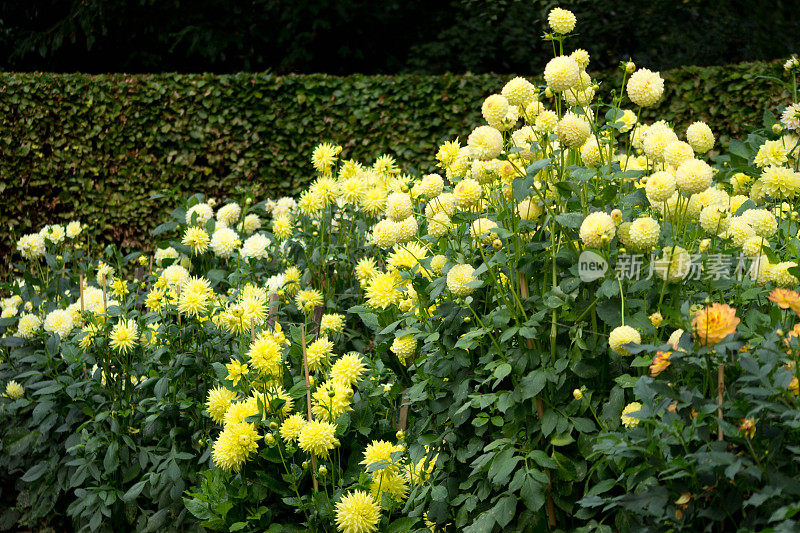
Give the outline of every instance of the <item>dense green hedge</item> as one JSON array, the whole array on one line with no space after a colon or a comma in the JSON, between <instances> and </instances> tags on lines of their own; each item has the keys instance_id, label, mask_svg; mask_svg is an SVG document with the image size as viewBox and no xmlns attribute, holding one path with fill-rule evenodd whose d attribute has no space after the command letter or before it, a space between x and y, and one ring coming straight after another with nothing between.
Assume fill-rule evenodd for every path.
<instances>
[{"instance_id":1,"label":"dense green hedge","mask_svg":"<svg viewBox=\"0 0 800 533\"><path fill-rule=\"evenodd\" d=\"M0 246L0 272L6 273L16 237L50 222L80 219L96 230L101 242L120 242L127 248L146 244L151 229L173 197L199 191L222 197L231 194L237 184L259 184L262 196L294 193L313 176L308 155L317 143L327 139L344 145L343 156L369 160L384 152L395 154L402 163L416 165L419 171L431 170L436 147L443 139L466 135L480 120L480 104L487 94L498 91L509 77L496 75L390 76L355 76L242 74L230 75L136 75L26 74L0 73L0 223L4 229ZM786 96L776 84L759 76L781 76L780 64L772 62L701 68L691 67L663 72L667 89L662 105L646 113L646 120L656 117L675 122L681 129L694 120L707 119L725 144L728 137L741 135L751 123L759 121L765 107L773 107ZM597 74L609 90L618 85L618 72ZM149 201L151 194L167 192L167 198Z\"/></svg>"}]
</instances>

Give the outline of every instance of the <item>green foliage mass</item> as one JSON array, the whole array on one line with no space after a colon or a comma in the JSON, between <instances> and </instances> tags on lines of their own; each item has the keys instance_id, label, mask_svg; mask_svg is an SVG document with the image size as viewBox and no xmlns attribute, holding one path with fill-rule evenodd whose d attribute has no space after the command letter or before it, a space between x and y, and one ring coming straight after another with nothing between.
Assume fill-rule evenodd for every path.
<instances>
[{"instance_id":1,"label":"green foliage mass","mask_svg":"<svg viewBox=\"0 0 800 533\"><path fill-rule=\"evenodd\" d=\"M343 157L370 161L382 153L391 153L420 173L434 170L436 146L481 124L480 104L487 95L500 90L509 77L495 74L423 76L361 76L241 74L226 75L194 74L98 75L1 73L0 78L0 223L4 230L0 239L0 272L8 273L16 239L49 223L79 219L92 227L89 242L98 247L116 241L126 251L149 243L143 242L166 208L177 199L198 191L223 198L238 184L257 184L263 197L297 193L314 175L308 158L315 145L326 140L343 145ZM708 120L723 145L760 122L762 110L785 100L782 90L760 76L781 76L781 64L771 62L709 67L689 67L662 72L667 87L661 105L642 113L643 121L657 117L674 122L679 130L696 120ZM620 70L595 73L606 93L619 86Z\"/></svg>"}]
</instances>

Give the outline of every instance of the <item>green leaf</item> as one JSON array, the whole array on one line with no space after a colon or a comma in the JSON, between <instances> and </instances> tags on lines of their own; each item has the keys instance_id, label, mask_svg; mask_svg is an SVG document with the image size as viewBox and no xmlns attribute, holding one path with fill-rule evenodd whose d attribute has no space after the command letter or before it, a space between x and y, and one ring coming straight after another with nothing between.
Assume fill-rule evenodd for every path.
<instances>
[{"instance_id":1,"label":"green leaf","mask_svg":"<svg viewBox=\"0 0 800 533\"><path fill-rule=\"evenodd\" d=\"M21 477L22 481L30 483L38 479L47 472L49 465L46 461L35 465L26 471L24 475Z\"/></svg>"},{"instance_id":2,"label":"green leaf","mask_svg":"<svg viewBox=\"0 0 800 533\"><path fill-rule=\"evenodd\" d=\"M121 499L126 502L134 501L139 495L148 481L148 479L140 481L136 483L128 489ZM186 498L184 498L184 502L187 502L186 505L192 513L198 518L204 519L205 517L199 516L192 511ZM192 501L197 501L195 500L189 500Z\"/></svg>"},{"instance_id":3,"label":"green leaf","mask_svg":"<svg viewBox=\"0 0 800 533\"><path fill-rule=\"evenodd\" d=\"M507 376L511 373L512 369L511 365L507 363L501 363L495 368L494 372L494 376L499 380L501 380Z\"/></svg>"}]
</instances>

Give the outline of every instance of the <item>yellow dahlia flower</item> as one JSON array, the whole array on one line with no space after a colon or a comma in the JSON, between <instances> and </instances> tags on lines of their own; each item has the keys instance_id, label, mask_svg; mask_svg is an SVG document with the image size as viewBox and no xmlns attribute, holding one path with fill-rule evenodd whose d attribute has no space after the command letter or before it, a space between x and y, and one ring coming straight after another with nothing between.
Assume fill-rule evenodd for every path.
<instances>
[{"instance_id":1,"label":"yellow dahlia flower","mask_svg":"<svg viewBox=\"0 0 800 533\"><path fill-rule=\"evenodd\" d=\"M257 451L259 436L252 423L233 423L227 425L214 443L212 450L212 457L216 465L228 472L238 472L246 461Z\"/></svg>"},{"instance_id":2,"label":"yellow dahlia flower","mask_svg":"<svg viewBox=\"0 0 800 533\"><path fill-rule=\"evenodd\" d=\"M628 243L632 250L636 252L649 252L657 245L661 229L659 223L654 219L650 217L642 217L633 221L628 231Z\"/></svg>"},{"instance_id":3,"label":"yellow dahlia flower","mask_svg":"<svg viewBox=\"0 0 800 533\"><path fill-rule=\"evenodd\" d=\"M653 269L657 276L668 282L678 282L684 279L689 273L692 263L690 254L684 248L677 246L667 246L662 249L663 254L661 258L653 262Z\"/></svg>"},{"instance_id":4,"label":"yellow dahlia flower","mask_svg":"<svg viewBox=\"0 0 800 533\"><path fill-rule=\"evenodd\" d=\"M639 424L640 420L636 417L631 415L639 412L642 408L642 404L638 402L632 402L627 405L623 410L621 414L621 421L623 425L627 428L634 428Z\"/></svg>"},{"instance_id":5,"label":"yellow dahlia flower","mask_svg":"<svg viewBox=\"0 0 800 533\"><path fill-rule=\"evenodd\" d=\"M640 69L632 74L627 83L626 89L628 96L633 103L642 107L650 107L656 104L662 97L664 90L664 81L657 72L653 72L648 69Z\"/></svg>"},{"instance_id":6,"label":"yellow dahlia flower","mask_svg":"<svg viewBox=\"0 0 800 533\"><path fill-rule=\"evenodd\" d=\"M481 112L484 119L489 125L496 128L504 121L509 109L509 103L505 96L494 94L486 98L483 103L481 108Z\"/></svg>"},{"instance_id":7,"label":"yellow dahlia flower","mask_svg":"<svg viewBox=\"0 0 800 533\"><path fill-rule=\"evenodd\" d=\"M800 174L789 168L773 166L769 166L764 170L760 179L758 180L762 187L763 192L775 199L794 199L800 190Z\"/></svg>"},{"instance_id":8,"label":"yellow dahlia flower","mask_svg":"<svg viewBox=\"0 0 800 533\"><path fill-rule=\"evenodd\" d=\"M456 296L462 297L468 295L474 291L474 288L467 285L468 283L478 280L473 274L475 269L470 264L456 264L447 272L446 282L448 289Z\"/></svg>"},{"instance_id":9,"label":"yellow dahlia flower","mask_svg":"<svg viewBox=\"0 0 800 533\"><path fill-rule=\"evenodd\" d=\"M585 143L591 133L591 127L586 119L571 112L566 112L557 125L557 132L560 142L571 148L579 148Z\"/></svg>"},{"instance_id":10,"label":"yellow dahlia flower","mask_svg":"<svg viewBox=\"0 0 800 533\"><path fill-rule=\"evenodd\" d=\"M705 153L709 151L713 148L715 141L713 133L709 126L705 122L700 121L692 123L687 129L686 134L688 143L696 153Z\"/></svg>"},{"instance_id":11,"label":"yellow dahlia flower","mask_svg":"<svg viewBox=\"0 0 800 533\"><path fill-rule=\"evenodd\" d=\"M495 158L502 152L503 146L503 141L502 134L495 128L491 126L479 126L472 131L468 138L467 146L472 157L481 160L490 160Z\"/></svg>"},{"instance_id":12,"label":"yellow dahlia flower","mask_svg":"<svg viewBox=\"0 0 800 533\"><path fill-rule=\"evenodd\" d=\"M362 491L357 490L344 495L335 507L336 513L336 524L339 532L344 533L375 533L378 529L378 524L380 520L380 507L374 498L367 493Z\"/></svg>"},{"instance_id":13,"label":"yellow dahlia flower","mask_svg":"<svg viewBox=\"0 0 800 533\"><path fill-rule=\"evenodd\" d=\"M694 194L702 192L709 188L712 182L713 176L713 170L705 161L694 159L688 159L682 163L676 172L676 182L678 189L690 194Z\"/></svg>"},{"instance_id":14,"label":"yellow dahlia flower","mask_svg":"<svg viewBox=\"0 0 800 533\"><path fill-rule=\"evenodd\" d=\"M560 34L568 34L573 30L576 24L576 17L571 11L556 7L551 10L548 15L548 22L553 31Z\"/></svg>"},{"instance_id":15,"label":"yellow dahlia flower","mask_svg":"<svg viewBox=\"0 0 800 533\"><path fill-rule=\"evenodd\" d=\"M520 77L516 77L506 83L500 94L505 97L510 105L526 106L536 98L536 90L534 85L526 79Z\"/></svg>"},{"instance_id":16,"label":"yellow dahlia flower","mask_svg":"<svg viewBox=\"0 0 800 533\"><path fill-rule=\"evenodd\" d=\"M632 343L639 344L641 343L641 336L639 332L630 326L622 325L612 330L609 336L609 345L612 350L619 355L625 356L630 355L625 345Z\"/></svg>"},{"instance_id":17,"label":"yellow dahlia flower","mask_svg":"<svg viewBox=\"0 0 800 533\"><path fill-rule=\"evenodd\" d=\"M672 197L676 190L676 179L674 175L669 172L663 171L658 171L651 175L647 180L645 188L646 195L650 203L654 205L659 204L666 201Z\"/></svg>"},{"instance_id":18,"label":"yellow dahlia flower","mask_svg":"<svg viewBox=\"0 0 800 533\"><path fill-rule=\"evenodd\" d=\"M318 457L327 457L330 450L334 448L336 439L335 437L336 425L331 422L312 420L305 423L301 428L298 437L298 446L305 452Z\"/></svg>"},{"instance_id":19,"label":"yellow dahlia flower","mask_svg":"<svg viewBox=\"0 0 800 533\"><path fill-rule=\"evenodd\" d=\"M407 360L409 360L415 353L417 346L417 339L412 335L408 334L403 336L395 337L391 346L391 351L397 356L401 363L405 365Z\"/></svg>"},{"instance_id":20,"label":"yellow dahlia flower","mask_svg":"<svg viewBox=\"0 0 800 533\"><path fill-rule=\"evenodd\" d=\"M615 224L611 216L603 212L595 212L588 215L581 224L580 231L580 238L585 245L591 248L604 248L614 238L616 231Z\"/></svg>"},{"instance_id":21,"label":"yellow dahlia flower","mask_svg":"<svg viewBox=\"0 0 800 533\"><path fill-rule=\"evenodd\" d=\"M228 409L237 396L235 392L221 386L217 386L208 392L206 404L206 409L213 420L218 424L222 424L226 413Z\"/></svg>"},{"instance_id":22,"label":"yellow dahlia flower","mask_svg":"<svg viewBox=\"0 0 800 533\"><path fill-rule=\"evenodd\" d=\"M18 383L14 380L10 380L7 384L5 392L6 396L13 400L18 400L24 396L24 390L23 386Z\"/></svg>"},{"instance_id":23,"label":"yellow dahlia flower","mask_svg":"<svg viewBox=\"0 0 800 533\"><path fill-rule=\"evenodd\" d=\"M332 365L330 372L330 378L334 383L338 383L347 387L351 387L359 381L363 372L365 371L366 367L360 355L354 352L350 352L339 359Z\"/></svg>"},{"instance_id":24,"label":"yellow dahlia flower","mask_svg":"<svg viewBox=\"0 0 800 533\"><path fill-rule=\"evenodd\" d=\"M471 178L464 178L456 184L454 190L453 203L463 209L468 209L477 204L482 194L482 187L477 181Z\"/></svg>"},{"instance_id":25,"label":"yellow dahlia flower","mask_svg":"<svg viewBox=\"0 0 800 533\"><path fill-rule=\"evenodd\" d=\"M555 92L565 91L576 85L580 79L580 68L577 62L569 56L562 55L551 59L545 67L544 78L548 88Z\"/></svg>"},{"instance_id":26,"label":"yellow dahlia flower","mask_svg":"<svg viewBox=\"0 0 800 533\"><path fill-rule=\"evenodd\" d=\"M135 346L138 339L138 326L134 320L130 319L126 320L122 319L113 327L109 337L109 345L118 352L126 354Z\"/></svg>"}]
</instances>

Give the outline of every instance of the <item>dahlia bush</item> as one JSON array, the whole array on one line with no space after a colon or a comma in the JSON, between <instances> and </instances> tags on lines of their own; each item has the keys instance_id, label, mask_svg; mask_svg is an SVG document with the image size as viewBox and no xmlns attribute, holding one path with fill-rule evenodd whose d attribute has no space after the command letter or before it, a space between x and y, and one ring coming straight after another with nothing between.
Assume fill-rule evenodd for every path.
<instances>
[{"instance_id":1,"label":"dahlia bush","mask_svg":"<svg viewBox=\"0 0 800 533\"><path fill-rule=\"evenodd\" d=\"M479 104L484 123L438 147L438 173L415 175L387 154L368 164L343 157L342 146L322 142L310 156L316 178L297 198L259 199L257 188L243 189L225 203L194 194L154 231L157 249L123 256L112 248L90 255L78 222L51 225L18 240L20 278L7 286L0 321L4 351L0 466L14 479L19 495L10 520L29 525L60 511L85 530L203 529L234 531L497 531L681 529L795 527L798 327L798 193L800 186L796 58L786 62L792 105L765 112L765 126L722 152L711 126L699 120L683 131L662 120L645 124L640 110L658 105L666 88L659 73L623 61L618 87L601 87L589 75L590 55L569 46L580 23L567 9L555 8L544 37L554 49L539 85L516 76Z\"/></svg>"}]
</instances>

